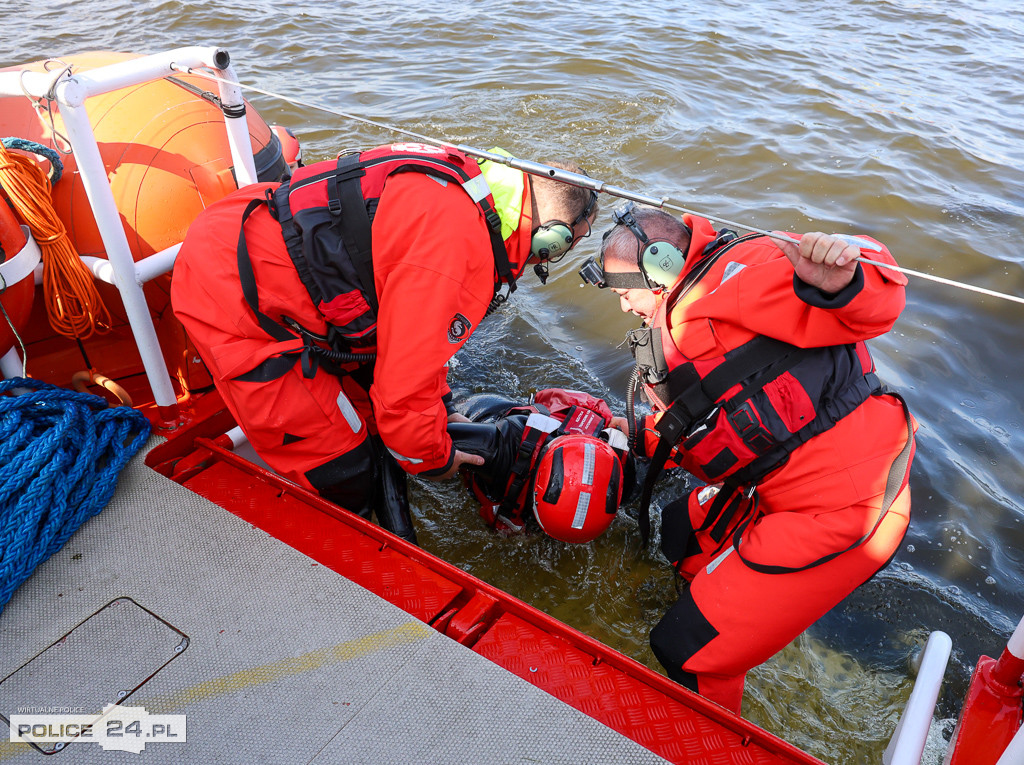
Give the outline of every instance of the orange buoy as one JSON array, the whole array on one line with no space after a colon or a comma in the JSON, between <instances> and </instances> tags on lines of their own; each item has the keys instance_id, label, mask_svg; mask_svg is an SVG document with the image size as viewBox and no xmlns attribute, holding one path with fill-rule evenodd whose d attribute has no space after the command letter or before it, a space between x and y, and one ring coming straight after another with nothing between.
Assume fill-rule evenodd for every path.
<instances>
[{"instance_id":1,"label":"orange buoy","mask_svg":"<svg viewBox=\"0 0 1024 765\"><path fill-rule=\"evenodd\" d=\"M202 210L236 188L230 149L215 84L197 75L178 74L89 98L87 111L133 258L139 260L181 242L193 220ZM104 247L73 154L64 154L69 150L58 103L17 96L0 97L0 135L25 139L59 151L65 170L52 189L52 205L77 253L105 257ZM146 283L146 295L170 372L183 389L208 384L209 378L169 308L169 274ZM289 172L280 147L265 120L247 103L246 119L259 180L277 180ZM49 71L66 66L77 73L139 57L129 53L93 52L60 58L60 64L43 61L11 67L1 71ZM103 302L109 310L116 333L127 334L127 321L114 286L96 283ZM135 362L122 353L117 356L118 377L140 371L141 361ZM43 329L33 324L32 333ZM64 365L46 362L51 368Z\"/></svg>"},{"instance_id":2,"label":"orange buoy","mask_svg":"<svg viewBox=\"0 0 1024 765\"><path fill-rule=\"evenodd\" d=\"M87 104L91 122L133 256L138 260L182 241L190 223L204 208L236 188L222 111L214 101L216 85L198 76L182 74L92 97ZM63 155L64 175L53 187L53 203L78 253L103 256L103 247L83 186L78 177L74 155ZM35 103L22 96L0 97L0 135L24 138L63 152L68 149L57 102L52 104L53 125L46 102ZM247 122L260 180L274 180L287 169L278 142L274 142L268 124L247 103ZM60 58L76 73L135 58L132 54L95 52ZM45 61L3 69L44 71Z\"/></svg>"},{"instance_id":3,"label":"orange buoy","mask_svg":"<svg viewBox=\"0 0 1024 765\"><path fill-rule=\"evenodd\" d=\"M21 251L26 242L26 238L13 211L5 201L0 200L0 263L14 256Z\"/></svg>"}]
</instances>

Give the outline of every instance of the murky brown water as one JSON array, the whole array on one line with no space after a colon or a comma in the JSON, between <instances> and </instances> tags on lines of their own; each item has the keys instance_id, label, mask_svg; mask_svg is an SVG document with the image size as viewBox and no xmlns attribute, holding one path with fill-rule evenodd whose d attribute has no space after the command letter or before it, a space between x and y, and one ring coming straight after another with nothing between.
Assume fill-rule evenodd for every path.
<instances>
[{"instance_id":1,"label":"murky brown water","mask_svg":"<svg viewBox=\"0 0 1024 765\"><path fill-rule=\"evenodd\" d=\"M0 66L95 48L150 52L186 44L224 44L244 81L424 133L485 148L498 145L528 159L575 158L598 178L759 227L868 233L886 242L905 267L1024 295L1020 239L1024 208L1024 105L1020 79L1024 16L1016 0L853 0L843 3L802 0L598 3L348 2L295 3L92 0L44 6L16 1L5 17ZM996 652L1024 609L1022 566L1024 373L1019 334L1024 308L912 278L907 308L892 334L872 344L885 381L903 391L922 426L914 475L914 519L905 545L892 566L748 679L745 716L831 763L877 763L910 687L908 664L930 629L945 629L955 644L938 718L954 717L977 655ZM569 548L543 538L500 540L484 528L457 485L418 484L412 489L425 547L653 667L646 633L674 597L666 565L641 550L634 523L621 518L608 535L589 547ZM621 408L630 357L616 346L632 323L605 294L580 289L573 264L560 264L544 289L529 277L507 309L486 322L453 366L453 386L464 392L493 390L515 398L548 384L590 390ZM339 148L388 142L394 136L306 108L255 95L252 100L269 121L293 126L302 137L307 161L331 157ZM667 500L683 486L681 478L662 485L656 499ZM607 199L597 229L607 227L614 200ZM592 240L579 249L582 258L596 249Z\"/></svg>"}]
</instances>

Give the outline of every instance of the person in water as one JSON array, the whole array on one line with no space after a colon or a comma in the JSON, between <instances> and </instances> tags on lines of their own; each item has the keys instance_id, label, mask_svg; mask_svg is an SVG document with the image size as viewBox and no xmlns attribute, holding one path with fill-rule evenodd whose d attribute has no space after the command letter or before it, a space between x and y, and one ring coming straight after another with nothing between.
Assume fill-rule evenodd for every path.
<instances>
[{"instance_id":1,"label":"person in water","mask_svg":"<svg viewBox=\"0 0 1024 765\"><path fill-rule=\"evenodd\" d=\"M482 457L482 465L467 465L463 471L467 486L480 505L480 513L487 524L505 534L523 533L534 520L547 535L567 543L586 543L600 536L613 522L621 502L628 499L634 482L633 464L624 434L616 426L621 418L614 418L606 402L585 393L563 389L544 389L536 393L529 404L519 405L499 396L485 395L473 397L460 406L469 421L448 424L448 431L457 449Z\"/></svg>"},{"instance_id":2,"label":"person in water","mask_svg":"<svg viewBox=\"0 0 1024 765\"><path fill-rule=\"evenodd\" d=\"M746 672L777 652L890 561L906 532L910 514L909 472L914 453L916 424L901 397L881 386L865 342L890 330L903 308L906 279L900 272L857 262L863 246L874 261L896 264L886 247L874 241L811 233L786 239L716 231L708 220L692 215L676 216L630 204L614 211L615 226L605 234L600 261L591 258L580 271L584 279L613 291L623 311L641 317L643 326L631 333L637 378L653 412L637 422L630 412L632 448L650 461L639 516L646 543L650 492L664 465L684 467L700 483L662 509L661 549L685 583L680 596L650 633L651 648L670 678L739 713Z\"/></svg>"},{"instance_id":3,"label":"person in water","mask_svg":"<svg viewBox=\"0 0 1024 765\"><path fill-rule=\"evenodd\" d=\"M192 224L176 260L171 287L172 307L211 373L215 385L258 455L275 471L347 509L369 518L373 511L382 527L415 542L406 493L406 473L444 480L480 457L456 449L446 429L449 420L462 418L451 408L446 366L486 316L506 299L529 263L541 274L588 234L598 206L595 192L542 177L530 176L497 161L479 162L454 149L404 142L297 168L288 183L247 185L207 208Z\"/></svg>"}]
</instances>

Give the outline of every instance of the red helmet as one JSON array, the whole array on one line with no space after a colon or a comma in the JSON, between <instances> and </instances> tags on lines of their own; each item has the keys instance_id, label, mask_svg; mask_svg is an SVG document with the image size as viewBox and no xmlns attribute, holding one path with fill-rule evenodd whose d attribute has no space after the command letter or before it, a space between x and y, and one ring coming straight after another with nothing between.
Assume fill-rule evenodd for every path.
<instances>
[{"instance_id":1,"label":"red helmet","mask_svg":"<svg viewBox=\"0 0 1024 765\"><path fill-rule=\"evenodd\" d=\"M274 125L271 128L280 141L283 157L286 163L293 168L300 165L302 157L300 143L292 130L286 127Z\"/></svg>"},{"instance_id":2,"label":"red helmet","mask_svg":"<svg viewBox=\"0 0 1024 765\"><path fill-rule=\"evenodd\" d=\"M622 466L617 452L606 442L596 437L576 434L566 434L556 438L549 443L538 464L534 484L535 515L541 527L549 536L565 542L584 543L595 539L610 526L616 515L622 494Z\"/></svg>"}]
</instances>

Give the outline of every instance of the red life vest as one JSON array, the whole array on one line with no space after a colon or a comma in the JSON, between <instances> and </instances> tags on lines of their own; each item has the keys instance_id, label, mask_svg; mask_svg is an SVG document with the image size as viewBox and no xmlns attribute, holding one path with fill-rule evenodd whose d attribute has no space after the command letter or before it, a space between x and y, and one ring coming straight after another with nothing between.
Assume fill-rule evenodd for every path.
<instances>
[{"instance_id":1,"label":"red life vest","mask_svg":"<svg viewBox=\"0 0 1024 765\"><path fill-rule=\"evenodd\" d=\"M649 528L648 509L653 486L666 461L677 448L681 451L686 469L708 484L724 481L734 487L753 483L781 464L795 448L832 427L872 395L883 392L865 342L813 348L802 348L761 335L722 355L705 360L691 360L680 351L665 318L673 303L712 269L697 267L690 270L691 278L682 280L659 308L650 333L634 333L641 341L633 343L640 378L645 381L647 396L664 411L655 428L658 438L643 490L640 514L641 533ZM752 238L745 237L728 243L709 253L708 265L726 251Z\"/></svg>"},{"instance_id":2,"label":"red life vest","mask_svg":"<svg viewBox=\"0 0 1024 765\"><path fill-rule=\"evenodd\" d=\"M239 271L246 299L265 331L279 341L301 336L307 345L302 357L307 374L313 373L320 357L333 362L372 362L375 357L378 302L373 274L371 225L388 177L400 172L420 172L460 186L477 205L489 228L496 271L494 308L501 282L515 290L515 279L500 232L502 227L490 191L477 163L458 150L408 143L388 145L299 168L265 200L254 200L245 211L238 249ZM258 293L245 245L244 220L261 204L267 204L280 225L287 250L299 276L313 302L328 323L328 337L322 337L292 322L284 327L258 311Z\"/></svg>"},{"instance_id":3,"label":"red life vest","mask_svg":"<svg viewBox=\"0 0 1024 765\"><path fill-rule=\"evenodd\" d=\"M536 393L530 405L510 408L503 416L524 415L526 419L516 457L504 486L501 501L496 501L488 496L478 478L472 472L465 474L467 485L480 504L480 513L486 522L500 531L519 532L524 530L527 515L532 511L531 480L546 444L557 436L571 434L598 437L609 427L613 416L606 402L586 393L564 389L544 389ZM625 470L628 452L623 443L621 448L615 450Z\"/></svg>"}]
</instances>

